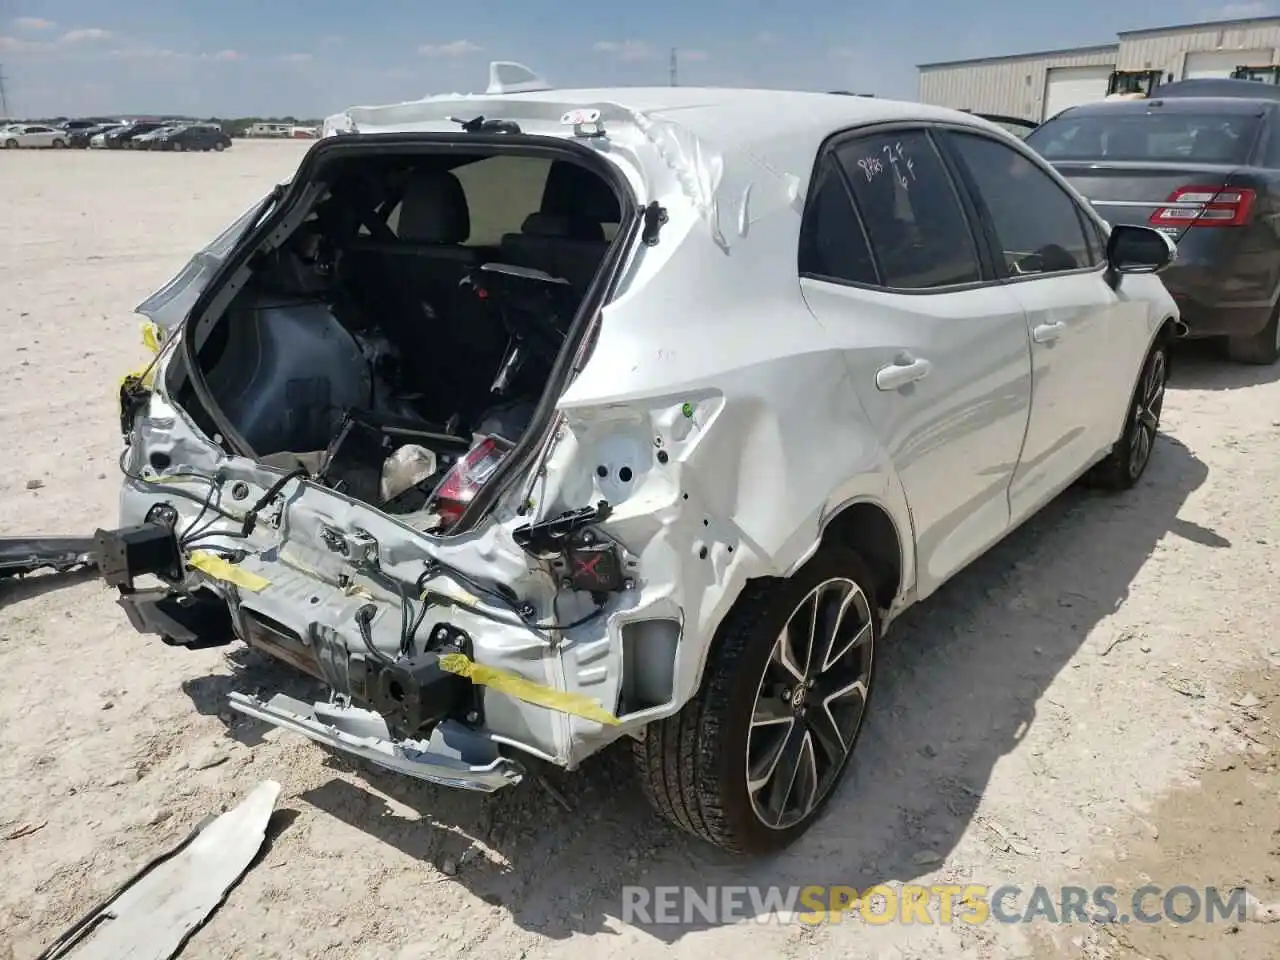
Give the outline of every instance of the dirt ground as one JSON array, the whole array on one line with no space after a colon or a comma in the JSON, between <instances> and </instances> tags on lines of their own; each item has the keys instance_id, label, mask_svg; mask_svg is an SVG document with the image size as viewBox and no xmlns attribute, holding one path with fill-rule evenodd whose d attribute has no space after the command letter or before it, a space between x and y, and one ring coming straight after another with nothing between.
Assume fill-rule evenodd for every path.
<instances>
[{"instance_id":1,"label":"dirt ground","mask_svg":"<svg viewBox=\"0 0 1280 960\"><path fill-rule=\"evenodd\" d=\"M1280 542L1280 370L1234 367L1199 349L1179 353L1163 436L1142 487L1116 499L1072 491L896 626L884 651L874 713L850 776L820 823L795 849L763 862L736 862L668 831L643 806L625 758L610 753L576 775L551 775L488 798L428 787L340 761L299 737L270 732L223 707L227 690L307 686L240 648L187 652L135 634L103 586L86 577L40 577L0 588L0 958L26 960L145 860L268 777L284 784L268 850L186 949L184 957L521 958L777 957L1014 958L1272 958L1280 956L1280 928L1265 905L1280 898L1279 653L1276 544ZM114 523L119 439L113 393L119 376L143 356L132 306L171 276L191 253L298 163L302 144L241 144L224 156L25 151L0 156L0 434L9 452L0 464L0 534L83 533ZM766 925L629 926L621 922L622 886L870 884L1113 885L1121 902L1140 885L1246 887L1257 900L1244 923L1083 924L1017 923Z\"/></svg>"}]
</instances>

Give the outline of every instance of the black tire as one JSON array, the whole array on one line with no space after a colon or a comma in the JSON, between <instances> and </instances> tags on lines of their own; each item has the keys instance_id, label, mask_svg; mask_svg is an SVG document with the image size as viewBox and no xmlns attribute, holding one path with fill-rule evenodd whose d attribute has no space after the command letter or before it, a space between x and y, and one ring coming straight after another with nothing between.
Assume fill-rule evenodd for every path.
<instances>
[{"instance_id":1,"label":"black tire","mask_svg":"<svg viewBox=\"0 0 1280 960\"><path fill-rule=\"evenodd\" d=\"M14 139L7 139L4 145L6 149L17 149L19 146L18 142Z\"/></svg>"},{"instance_id":2,"label":"black tire","mask_svg":"<svg viewBox=\"0 0 1280 960\"><path fill-rule=\"evenodd\" d=\"M222 142L218 142L214 144L213 149L217 152L221 152L226 149L226 145Z\"/></svg>"},{"instance_id":3,"label":"black tire","mask_svg":"<svg viewBox=\"0 0 1280 960\"><path fill-rule=\"evenodd\" d=\"M1152 347L1144 364L1127 411L1124 432L1110 454L1093 468L1087 478L1091 486L1112 491L1124 491L1132 488L1138 483L1149 464L1159 430L1159 421L1162 410L1169 369L1167 342L1162 336Z\"/></svg>"},{"instance_id":4,"label":"black tire","mask_svg":"<svg viewBox=\"0 0 1280 960\"><path fill-rule=\"evenodd\" d=\"M1280 357L1280 303L1278 303L1265 327L1255 335L1228 338L1226 343L1227 355L1232 361L1254 365L1273 365Z\"/></svg>"},{"instance_id":5,"label":"black tire","mask_svg":"<svg viewBox=\"0 0 1280 960\"><path fill-rule=\"evenodd\" d=\"M61 139L54 139L51 146L55 149L62 149L66 147L65 141Z\"/></svg>"},{"instance_id":6,"label":"black tire","mask_svg":"<svg viewBox=\"0 0 1280 960\"><path fill-rule=\"evenodd\" d=\"M873 685L874 649L881 629L872 586L875 582L862 559L851 551L826 547L790 578L754 581L748 585L716 633L698 694L676 715L649 725L633 749L641 787L656 811L680 829L732 853L759 855L789 846L815 822L837 790L862 729ZM856 585L860 602L851 591L843 609L856 610L859 618L845 627L865 640L849 647L849 668L866 674L854 719L854 692L845 697L840 716L847 718L835 731L846 751L838 764L831 761L820 734L809 737L807 753L816 800L795 823L766 825L749 788L751 738L759 705L770 704L782 714L777 751L763 750L767 784L782 766L779 758L801 725L821 723L829 734L836 717L815 699L811 718L798 704L791 719L792 692L805 699L810 681L804 682L805 691L783 689L777 698L767 693L784 629L803 602L836 582ZM806 753L802 742L796 752L796 771ZM797 781L793 774L785 795L789 799ZM845 672L840 683L855 674Z\"/></svg>"}]
</instances>

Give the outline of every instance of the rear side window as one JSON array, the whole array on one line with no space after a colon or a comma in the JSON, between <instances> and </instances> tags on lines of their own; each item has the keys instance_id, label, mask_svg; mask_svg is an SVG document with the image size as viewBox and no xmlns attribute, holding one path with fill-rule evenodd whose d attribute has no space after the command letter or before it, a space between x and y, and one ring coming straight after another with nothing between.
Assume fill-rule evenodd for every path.
<instances>
[{"instance_id":1,"label":"rear side window","mask_svg":"<svg viewBox=\"0 0 1280 960\"><path fill-rule=\"evenodd\" d=\"M981 279L980 266L966 214L948 172L928 135L920 131L903 131L857 138L840 145L835 153L851 183L857 208L866 229L884 287L919 290L976 282Z\"/></svg>"},{"instance_id":2,"label":"rear side window","mask_svg":"<svg viewBox=\"0 0 1280 960\"><path fill-rule=\"evenodd\" d=\"M1005 271L1011 275L1053 273L1097 266L1098 257L1088 240L1077 203L1057 183L1034 162L1010 146L982 136L949 132L945 135L955 149L982 201L1004 258Z\"/></svg>"},{"instance_id":3,"label":"rear side window","mask_svg":"<svg viewBox=\"0 0 1280 960\"><path fill-rule=\"evenodd\" d=\"M1239 114L1127 112L1067 114L1046 122L1026 138L1026 143L1048 160L1095 160L1168 162L1247 163L1258 131L1260 118L1253 115Z\"/></svg>"},{"instance_id":4,"label":"rear side window","mask_svg":"<svg viewBox=\"0 0 1280 960\"><path fill-rule=\"evenodd\" d=\"M842 176L832 156L828 154L822 161L816 178L812 198L807 206L801 232L799 256L799 271L802 275L829 280L876 285L878 280L867 239L860 224Z\"/></svg>"}]
</instances>

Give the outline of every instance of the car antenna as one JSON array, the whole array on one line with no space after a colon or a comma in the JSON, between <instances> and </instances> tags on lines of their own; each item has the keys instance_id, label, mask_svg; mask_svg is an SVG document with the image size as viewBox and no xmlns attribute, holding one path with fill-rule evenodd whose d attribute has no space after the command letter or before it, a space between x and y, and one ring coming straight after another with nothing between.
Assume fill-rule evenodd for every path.
<instances>
[{"instance_id":1,"label":"car antenna","mask_svg":"<svg viewBox=\"0 0 1280 960\"><path fill-rule=\"evenodd\" d=\"M1216 189L1207 202L1202 205L1192 220L1183 227L1174 240L1174 246L1177 247L1190 229L1197 224L1203 214L1218 198L1227 187L1225 183Z\"/></svg>"}]
</instances>

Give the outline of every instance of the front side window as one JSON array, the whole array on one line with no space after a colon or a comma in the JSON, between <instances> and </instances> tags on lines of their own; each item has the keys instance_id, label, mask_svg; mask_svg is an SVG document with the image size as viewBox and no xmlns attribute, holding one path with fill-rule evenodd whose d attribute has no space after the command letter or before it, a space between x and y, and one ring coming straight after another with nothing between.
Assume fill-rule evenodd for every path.
<instances>
[{"instance_id":1,"label":"front side window","mask_svg":"<svg viewBox=\"0 0 1280 960\"><path fill-rule=\"evenodd\" d=\"M972 232L963 207L949 173L927 133L920 131L900 131L861 137L841 144L835 153L851 183L856 206L867 232L883 285L890 288L920 290L977 282L982 276Z\"/></svg>"},{"instance_id":2,"label":"front side window","mask_svg":"<svg viewBox=\"0 0 1280 960\"><path fill-rule=\"evenodd\" d=\"M1051 273L1099 266L1096 244L1088 243L1082 214L1073 198L1047 173L1032 160L1012 147L981 135L948 132L947 136L965 167L990 219L1006 271L1013 275Z\"/></svg>"}]
</instances>

